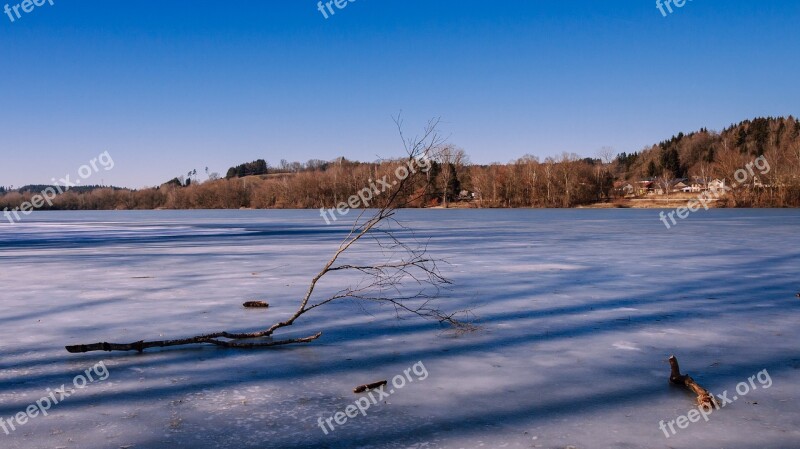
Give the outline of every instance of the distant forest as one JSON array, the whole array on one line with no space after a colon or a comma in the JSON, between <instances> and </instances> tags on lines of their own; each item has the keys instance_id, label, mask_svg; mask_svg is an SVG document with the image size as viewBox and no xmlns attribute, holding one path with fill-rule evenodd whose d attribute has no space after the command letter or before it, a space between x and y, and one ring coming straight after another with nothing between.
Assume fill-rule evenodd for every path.
<instances>
[{"instance_id":1,"label":"distant forest","mask_svg":"<svg viewBox=\"0 0 800 449\"><path fill-rule=\"evenodd\" d=\"M571 153L541 160L529 155L508 163L472 164L464 151L454 146L445 147L435 158L425 184L414 185L405 193L408 207L450 206L499 208L532 207L566 208L616 200L632 194L620 186L645 180L700 179L721 179L733 186L735 172L762 155L769 161L770 172L728 193L719 204L728 207L800 207L800 120L790 116L785 118L759 118L732 125L719 133L703 129L687 134L682 133L638 152L616 154L609 148L592 157L583 158ZM400 161L358 162L340 158L334 161L311 160L305 163L281 161L273 166L263 159L229 168L224 178L206 169L202 181L194 169L157 187L138 190L100 186L76 188L57 196L51 209L74 210L309 208L334 207L368 185L370 181L391 173ZM48 186L27 186L20 189L0 188L0 210L15 208Z\"/></svg>"}]
</instances>

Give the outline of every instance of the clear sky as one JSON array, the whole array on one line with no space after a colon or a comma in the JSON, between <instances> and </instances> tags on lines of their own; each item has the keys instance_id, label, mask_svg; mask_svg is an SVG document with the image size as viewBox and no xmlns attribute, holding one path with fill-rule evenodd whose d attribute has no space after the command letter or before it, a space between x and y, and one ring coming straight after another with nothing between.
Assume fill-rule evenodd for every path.
<instances>
[{"instance_id":1,"label":"clear sky","mask_svg":"<svg viewBox=\"0 0 800 449\"><path fill-rule=\"evenodd\" d=\"M155 185L193 169L225 172L230 166L262 157L268 161L346 158L368 160L402 154L392 117L403 110L409 134L418 130L428 118L441 117L443 134L467 151L474 163L507 162L528 153L543 157L567 151L593 157L604 146L631 153L683 130L716 129L755 116L800 114L800 3L796 0L694 0L664 17L652 0L521 0L497 1L449 0L356 0L325 20L315 0L136 0L54 0L17 17L0 14L0 186L42 183L77 172L79 167L106 150L113 156L115 168L88 181L132 187ZM12 7L22 0L0 0Z\"/></svg>"}]
</instances>

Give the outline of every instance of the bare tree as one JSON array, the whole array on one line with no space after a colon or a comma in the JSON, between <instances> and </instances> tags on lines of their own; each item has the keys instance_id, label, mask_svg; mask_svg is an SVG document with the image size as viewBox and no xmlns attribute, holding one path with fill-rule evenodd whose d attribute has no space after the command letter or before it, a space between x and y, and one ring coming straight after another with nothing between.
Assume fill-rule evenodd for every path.
<instances>
[{"instance_id":1,"label":"bare tree","mask_svg":"<svg viewBox=\"0 0 800 449\"><path fill-rule=\"evenodd\" d=\"M384 197L383 203L372 216L363 219L365 211L356 219L347 235L321 270L312 279L296 311L287 319L255 332L236 333L224 331L205 334L175 340L141 341L125 344L101 343L66 346L70 353L83 353L93 351L143 351L148 348L177 346L195 344L209 344L231 348L248 348L267 347L310 342L320 338L321 332L303 337L276 340L272 338L277 331L292 325L306 313L337 301L348 299L375 302L392 306L398 315L409 315L432 319L459 329L468 329L470 325L456 318L470 311L446 313L436 307L434 301L439 295L440 289L450 283L439 271L436 259L427 255L427 246L413 239L399 240L397 229L402 226L394 217L398 207L402 207L400 193L418 178L426 176L421 170L408 170L409 176L398 178L397 184ZM402 121L398 118L396 122L407 155L406 166L410 167L422 158L434 157L442 147L442 142L436 130L439 120L431 120L421 137L406 139L402 130ZM381 247L385 260L372 264L347 263L343 261L346 253L368 236ZM342 289L331 295L318 298L315 294L318 284L330 274L362 274L361 280Z\"/></svg>"},{"instance_id":2,"label":"bare tree","mask_svg":"<svg viewBox=\"0 0 800 449\"><path fill-rule=\"evenodd\" d=\"M608 146L604 146L599 150L597 151L597 155L604 165L609 165L613 162L616 155L616 152L613 147Z\"/></svg>"},{"instance_id":3,"label":"bare tree","mask_svg":"<svg viewBox=\"0 0 800 449\"><path fill-rule=\"evenodd\" d=\"M663 169L662 173L657 179L657 184L661 190L663 195L669 196L671 192L672 188L674 184L674 173L667 169Z\"/></svg>"},{"instance_id":4,"label":"bare tree","mask_svg":"<svg viewBox=\"0 0 800 449\"><path fill-rule=\"evenodd\" d=\"M441 166L442 198L442 204L447 209L451 187L452 186L463 166L469 163L468 157L463 149L451 145L447 145L439 149L436 153L436 158ZM458 195L459 192L453 192L454 195Z\"/></svg>"},{"instance_id":5,"label":"bare tree","mask_svg":"<svg viewBox=\"0 0 800 449\"><path fill-rule=\"evenodd\" d=\"M597 153L600 163L595 166L596 183L598 188L597 201L609 200L609 193L613 186L613 177L610 172L612 163L614 160L616 153L612 147L608 146L603 146Z\"/></svg>"},{"instance_id":6,"label":"bare tree","mask_svg":"<svg viewBox=\"0 0 800 449\"><path fill-rule=\"evenodd\" d=\"M719 155L714 168L716 177L724 181L726 187L724 190L725 194L723 198L723 204L736 207L740 207L744 202L744 192L738 188L734 178L736 171L745 166L748 161L748 156L736 151L727 151Z\"/></svg>"},{"instance_id":7,"label":"bare tree","mask_svg":"<svg viewBox=\"0 0 800 449\"><path fill-rule=\"evenodd\" d=\"M473 184L473 188L478 201L478 207L482 208L484 204L484 196L489 190L488 186L489 182L488 177L488 170L485 170L480 167L473 166L469 168L471 172L470 174Z\"/></svg>"}]
</instances>

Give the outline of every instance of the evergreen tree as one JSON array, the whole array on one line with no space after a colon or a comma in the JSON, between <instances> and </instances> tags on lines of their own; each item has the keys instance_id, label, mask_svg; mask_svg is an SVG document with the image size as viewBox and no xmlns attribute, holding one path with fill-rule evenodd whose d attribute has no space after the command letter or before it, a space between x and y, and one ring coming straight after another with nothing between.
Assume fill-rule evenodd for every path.
<instances>
[{"instance_id":1,"label":"evergreen tree","mask_svg":"<svg viewBox=\"0 0 800 449\"><path fill-rule=\"evenodd\" d=\"M655 177L658 172L658 169L655 163L651 160L648 165L647 170L647 178L651 178Z\"/></svg>"}]
</instances>

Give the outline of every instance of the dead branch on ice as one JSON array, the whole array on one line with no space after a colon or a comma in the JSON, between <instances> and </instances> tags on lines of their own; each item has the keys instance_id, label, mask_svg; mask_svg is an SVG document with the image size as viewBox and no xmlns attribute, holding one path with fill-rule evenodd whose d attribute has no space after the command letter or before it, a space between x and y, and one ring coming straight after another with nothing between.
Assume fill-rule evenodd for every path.
<instances>
[{"instance_id":1,"label":"dead branch on ice","mask_svg":"<svg viewBox=\"0 0 800 449\"><path fill-rule=\"evenodd\" d=\"M347 299L376 302L393 306L398 316L409 315L432 319L463 330L471 327L456 316L470 311L446 313L437 308L433 302L439 295L440 287L450 283L439 271L436 259L427 256L427 246L415 241L413 245L408 242L409 238L400 239L399 233L409 231L393 218L397 209L404 206L399 200L401 192L418 191L414 182L427 181L427 170L410 170L422 160L429 161L441 147L443 142L436 131L438 120L431 120L420 138L406 139L402 130L402 122L398 117L395 121L407 154L404 162L407 168L405 177L398 177L392 188L372 203L378 210L370 218L362 220L365 210L358 216L348 234L319 273L314 276L296 311L287 319L255 332L236 333L224 331L171 340L141 341L125 344L107 342L65 346L69 353L83 353L93 351L143 351L148 348L180 346L194 344L210 344L228 348L259 348L311 342L319 338L322 332L307 337L272 340L276 331L293 325L297 319L311 311L336 301ZM365 236L372 237L387 258L383 262L365 265L339 262L344 255ZM319 282L328 274L357 273L363 275L363 280L330 296L315 300L314 292ZM409 292L408 284L413 285L414 290Z\"/></svg>"},{"instance_id":2,"label":"dead branch on ice","mask_svg":"<svg viewBox=\"0 0 800 449\"><path fill-rule=\"evenodd\" d=\"M680 374L680 368L676 357L674 355L669 358L671 369L670 382L677 385L685 386L697 395L696 401L698 405L703 406L712 407L716 404L716 400L710 392L695 382L688 374L684 375Z\"/></svg>"}]
</instances>

